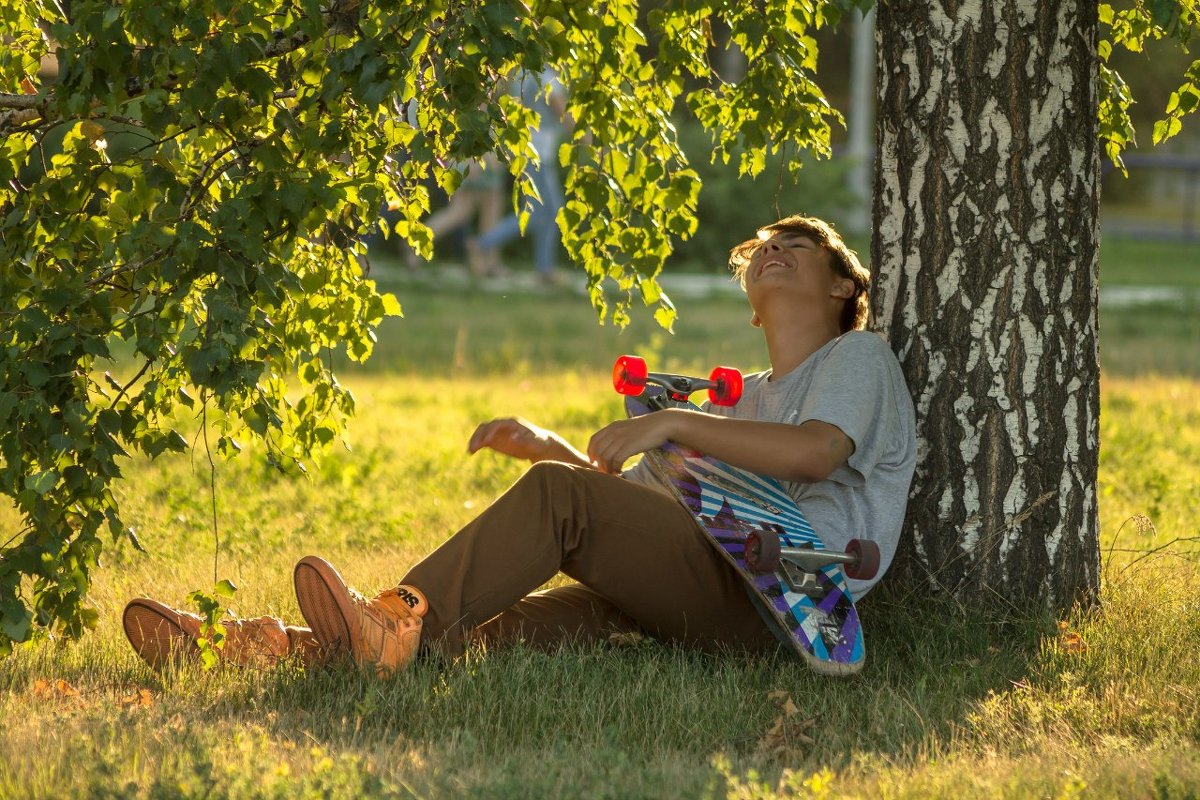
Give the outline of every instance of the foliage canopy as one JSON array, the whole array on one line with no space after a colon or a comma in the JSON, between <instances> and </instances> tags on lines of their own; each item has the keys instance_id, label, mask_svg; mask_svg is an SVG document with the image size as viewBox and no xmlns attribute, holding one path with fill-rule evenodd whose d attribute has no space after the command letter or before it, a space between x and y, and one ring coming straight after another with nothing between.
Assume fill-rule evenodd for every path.
<instances>
[{"instance_id":1,"label":"foliage canopy","mask_svg":"<svg viewBox=\"0 0 1200 800\"><path fill-rule=\"evenodd\" d=\"M111 488L130 452L154 456L202 444L209 456L235 454L239 438L260 437L277 467L295 469L337 438L355 402L329 368L334 347L361 361L371 355L374 326L401 307L364 274L362 236L375 229L402 237L427 256L433 243L421 220L430 210L430 184L454 192L471 160L496 151L515 177L514 204L536 191L524 175L537 116L504 90L512 77L553 67L569 90L576 134L560 148L568 199L559 219L568 253L587 272L590 297L601 317L624 323L636 292L668 328L675 312L655 280L673 241L693 233L699 180L681 151L671 117L682 104L713 134L713 159L737 158L742 174L753 174L780 148L828 155L831 126L842 121L814 81L818 54L812 32L871 0L677 0L670 2L543 0L431 0L424 2L334 0L0 0L0 490L16 502L25 526L0 543L0 651L50 628L75 636L95 621L84 599L106 535L138 545L135 532L124 525ZM1169 34L1185 42L1197 23L1193 0L1156 0L1119 12L1103 7L1114 40L1129 47ZM1104 131L1115 157L1132 138L1126 87L1106 69ZM1167 138L1199 99L1200 69L1194 64L1155 138ZM749 66L735 81L719 74L710 60L718 41L740 48ZM40 79L38 63L53 53L58 79ZM189 414L201 423L195 443L178 432ZM384 206L399 213L394 228L379 218ZM618 286L613 306L601 285L607 278Z\"/></svg>"}]
</instances>

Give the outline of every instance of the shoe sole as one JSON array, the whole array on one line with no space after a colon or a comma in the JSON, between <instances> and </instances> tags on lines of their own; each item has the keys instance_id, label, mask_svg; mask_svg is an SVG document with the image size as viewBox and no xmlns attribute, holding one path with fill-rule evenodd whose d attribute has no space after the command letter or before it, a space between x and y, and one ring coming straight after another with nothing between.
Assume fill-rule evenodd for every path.
<instances>
[{"instance_id":1,"label":"shoe sole","mask_svg":"<svg viewBox=\"0 0 1200 800\"><path fill-rule=\"evenodd\" d=\"M354 609L348 588L334 567L325 560L315 556L307 556L299 561L294 570L294 586L300 610L322 649L330 659L352 655L360 649L358 632L352 622L354 618Z\"/></svg>"},{"instance_id":2,"label":"shoe sole","mask_svg":"<svg viewBox=\"0 0 1200 800\"><path fill-rule=\"evenodd\" d=\"M123 629L134 650L156 671L168 664L199 653L195 640L180 624L178 614L171 608L153 600L139 598L132 601L125 607L122 618Z\"/></svg>"}]
</instances>

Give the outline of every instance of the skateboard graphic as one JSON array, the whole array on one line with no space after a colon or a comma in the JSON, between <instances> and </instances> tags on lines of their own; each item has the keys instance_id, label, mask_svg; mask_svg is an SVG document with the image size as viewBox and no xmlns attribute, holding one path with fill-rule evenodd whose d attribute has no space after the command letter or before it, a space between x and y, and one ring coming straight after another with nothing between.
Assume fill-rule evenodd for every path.
<instances>
[{"instance_id":1,"label":"skateboard graphic","mask_svg":"<svg viewBox=\"0 0 1200 800\"><path fill-rule=\"evenodd\" d=\"M865 646L858 616L846 577L872 579L879 568L879 547L872 541L853 539L844 552L827 550L790 495L777 480L745 471L670 442L643 455L649 466L693 516L709 540L738 571L751 590L751 597L775 626L775 632L817 673L840 676L859 672L865 660ZM664 373L648 373L644 359L627 355L617 359L613 374L614 389L625 396L626 413L632 417L672 407L699 409L687 399L694 392L707 388L713 405L734 406L741 397L742 377L737 370L717 366L707 380Z\"/></svg>"}]
</instances>

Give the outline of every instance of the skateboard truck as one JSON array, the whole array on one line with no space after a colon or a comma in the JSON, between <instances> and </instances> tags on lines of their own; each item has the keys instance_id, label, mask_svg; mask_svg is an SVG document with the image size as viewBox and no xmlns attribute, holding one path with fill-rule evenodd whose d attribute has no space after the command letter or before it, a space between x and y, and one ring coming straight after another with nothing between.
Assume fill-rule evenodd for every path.
<instances>
[{"instance_id":1,"label":"skateboard truck","mask_svg":"<svg viewBox=\"0 0 1200 800\"><path fill-rule=\"evenodd\" d=\"M820 595L825 591L818 586L817 573L821 568L833 564L843 564L847 577L867 581L877 575L880 559L879 547L875 542L859 539L850 539L844 552L816 549L810 545L798 547L782 546L779 535L771 531L756 531L749 534L745 541L744 559L750 570L757 573L772 572L782 567L796 591L811 595Z\"/></svg>"},{"instance_id":2,"label":"skateboard truck","mask_svg":"<svg viewBox=\"0 0 1200 800\"><path fill-rule=\"evenodd\" d=\"M686 405L691 394L702 389L708 389L710 402L719 406L733 406L741 399L743 380L741 373L733 368L717 366L707 380L699 378L667 373L649 373L645 360L637 356L623 355L616 360L613 372L613 387L621 394L632 396L642 395L648 384L660 385L666 393L650 398L647 404L652 410L659 410L666 407Z\"/></svg>"}]
</instances>

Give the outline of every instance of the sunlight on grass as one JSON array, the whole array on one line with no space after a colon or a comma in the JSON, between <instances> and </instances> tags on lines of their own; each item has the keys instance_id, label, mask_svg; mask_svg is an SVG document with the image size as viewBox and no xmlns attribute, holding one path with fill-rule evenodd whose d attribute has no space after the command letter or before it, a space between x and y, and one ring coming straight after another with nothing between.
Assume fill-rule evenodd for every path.
<instances>
[{"instance_id":1,"label":"sunlight on grass","mask_svg":"<svg viewBox=\"0 0 1200 800\"><path fill-rule=\"evenodd\" d=\"M26 648L0 664L0 796L421 797L473 794L492 796L735 797L1182 796L1200 780L1200 606L1195 541L1200 510L1200 383L1186 378L1106 378L1103 382L1101 508L1105 569L1103 607L1062 621L982 619L948 607L906 608L868 597L863 614L873 653L862 676L840 681L819 678L785 657L707 656L648 643L543 653L523 648L471 655L452 665L424 663L391 682L353 671L304 672L292 664L270 671L180 669L160 678L144 667L124 641L117 616L128 598L143 593L174 603L212 580L213 548L206 464L199 457L132 463L120 488L121 503L151 554L108 552L91 597L102 615L98 629L81 642ZM489 452L468 458L465 443L478 420L519 412L582 445L594 429L621 412L605 371L576 369L561 377L528 373L512 378L429 378L361 372L348 380L361 409L350 431L351 450L331 450L310 478L286 478L266 469L253 449L218 470L219 575L237 583L236 612L299 618L291 586L291 564L310 551L329 557L354 585L368 592L386 584L483 508L523 467ZM797 710L783 718L772 691L785 693Z\"/></svg>"}]
</instances>

